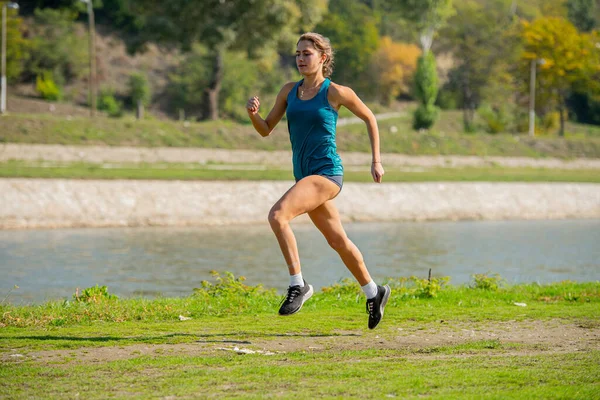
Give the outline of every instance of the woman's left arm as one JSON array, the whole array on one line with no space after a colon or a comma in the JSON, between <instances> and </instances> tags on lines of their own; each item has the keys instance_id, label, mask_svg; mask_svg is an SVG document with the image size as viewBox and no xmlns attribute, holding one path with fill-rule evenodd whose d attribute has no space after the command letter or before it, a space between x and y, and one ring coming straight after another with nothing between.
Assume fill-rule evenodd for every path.
<instances>
[{"instance_id":1,"label":"woman's left arm","mask_svg":"<svg viewBox=\"0 0 600 400\"><path fill-rule=\"evenodd\" d=\"M330 92L333 98L331 103L335 103L337 109L341 106L348 108L352 113L365 122L368 131L371 147L372 156L371 173L374 181L380 183L385 172L383 168L380 152L380 143L378 125L375 117L371 110L367 107L351 88L339 85L331 86L335 89Z\"/></svg>"}]
</instances>

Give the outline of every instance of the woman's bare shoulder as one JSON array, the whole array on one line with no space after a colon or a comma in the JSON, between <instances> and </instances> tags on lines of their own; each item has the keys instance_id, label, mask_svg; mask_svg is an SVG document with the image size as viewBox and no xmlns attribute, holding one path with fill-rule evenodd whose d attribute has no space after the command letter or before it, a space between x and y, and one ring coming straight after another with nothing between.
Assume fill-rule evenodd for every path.
<instances>
[{"instance_id":1,"label":"woman's bare shoulder","mask_svg":"<svg viewBox=\"0 0 600 400\"><path fill-rule=\"evenodd\" d=\"M330 92L336 97L342 98L347 96L352 93L353 93L353 90L349 87L335 83L332 81L330 84Z\"/></svg>"},{"instance_id":2,"label":"woman's bare shoulder","mask_svg":"<svg viewBox=\"0 0 600 400\"><path fill-rule=\"evenodd\" d=\"M328 98L332 106L338 109L342 105L346 105L350 101L354 99L355 95L354 91L350 87L337 84L331 81L330 85L330 89L328 92Z\"/></svg>"},{"instance_id":3,"label":"woman's bare shoulder","mask_svg":"<svg viewBox=\"0 0 600 400\"><path fill-rule=\"evenodd\" d=\"M298 82L287 82L287 83L283 85L282 89L280 90L280 94L286 96L287 96L296 84Z\"/></svg>"}]
</instances>

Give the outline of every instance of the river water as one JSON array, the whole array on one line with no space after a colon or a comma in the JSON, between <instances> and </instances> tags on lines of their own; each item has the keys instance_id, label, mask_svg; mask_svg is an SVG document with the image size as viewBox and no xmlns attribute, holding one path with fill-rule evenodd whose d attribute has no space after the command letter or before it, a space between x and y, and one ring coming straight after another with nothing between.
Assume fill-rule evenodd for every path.
<instances>
[{"instance_id":1,"label":"river water","mask_svg":"<svg viewBox=\"0 0 600 400\"><path fill-rule=\"evenodd\" d=\"M0 302L8 295L7 303L24 304L70 298L77 288L106 285L111 293L124 297L187 296L205 280L211 280L210 270L229 271L246 277L248 285L261 284L283 291L288 285L287 270L274 236L266 223L259 226L235 226L180 228L131 228L0 231ZM399 223L345 223L347 234L360 247L371 274L377 282L387 277L427 276L430 267L434 276L450 276L450 284L466 284L474 273L499 273L508 283L555 282L564 280L585 281L600 281L600 220L549 220L545 221L498 221ZM305 279L317 289L351 276L335 252L331 250L319 232L311 224L294 224Z\"/></svg>"}]
</instances>

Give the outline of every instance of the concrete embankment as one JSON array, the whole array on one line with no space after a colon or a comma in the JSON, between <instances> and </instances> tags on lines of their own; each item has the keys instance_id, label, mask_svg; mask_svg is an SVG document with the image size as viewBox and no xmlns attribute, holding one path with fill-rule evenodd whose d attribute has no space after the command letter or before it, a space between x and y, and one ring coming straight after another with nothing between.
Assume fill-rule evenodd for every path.
<instances>
[{"instance_id":1,"label":"concrete embankment","mask_svg":"<svg viewBox=\"0 0 600 400\"><path fill-rule=\"evenodd\" d=\"M134 147L78 146L36 144L22 144L6 143L0 145L0 162L12 160L103 163L211 163L265 165L291 166L291 151L231 150L202 148L168 148L160 147L152 148ZM415 156L400 154L382 153L385 167L404 167L408 166L425 168L444 167L484 167L489 166L570 169L600 169L600 159L580 158L566 160L554 158L456 156L451 155ZM372 154L351 152L340 152L345 166L358 166L369 168Z\"/></svg>"},{"instance_id":2,"label":"concrete embankment","mask_svg":"<svg viewBox=\"0 0 600 400\"><path fill-rule=\"evenodd\" d=\"M169 226L264 223L271 205L291 186L292 182L202 182L166 181L3 179L0 183L0 229L130 226ZM546 183L396 183L374 184L346 183L341 193L335 200L344 221L390 221L535 219L600 218L600 184Z\"/></svg>"}]
</instances>

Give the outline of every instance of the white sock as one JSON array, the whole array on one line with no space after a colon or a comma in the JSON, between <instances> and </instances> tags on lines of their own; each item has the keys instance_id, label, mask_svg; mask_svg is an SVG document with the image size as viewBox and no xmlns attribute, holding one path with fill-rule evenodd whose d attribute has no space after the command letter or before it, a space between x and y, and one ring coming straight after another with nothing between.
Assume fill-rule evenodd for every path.
<instances>
[{"instance_id":1,"label":"white sock","mask_svg":"<svg viewBox=\"0 0 600 400\"><path fill-rule=\"evenodd\" d=\"M301 271L300 273L299 273L295 275L290 275L290 287L293 286L297 286L304 287L304 282Z\"/></svg>"},{"instance_id":2,"label":"white sock","mask_svg":"<svg viewBox=\"0 0 600 400\"><path fill-rule=\"evenodd\" d=\"M378 290L377 286L373 280L372 279L369 283L361 287L366 296L367 299L371 299L377 296Z\"/></svg>"}]
</instances>

